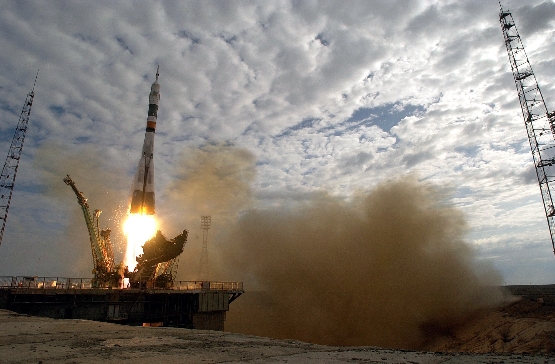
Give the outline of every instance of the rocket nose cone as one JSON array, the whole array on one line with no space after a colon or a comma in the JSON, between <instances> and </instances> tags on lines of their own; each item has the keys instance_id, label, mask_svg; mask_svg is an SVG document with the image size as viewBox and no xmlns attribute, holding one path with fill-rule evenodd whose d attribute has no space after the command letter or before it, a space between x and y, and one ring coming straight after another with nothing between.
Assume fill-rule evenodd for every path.
<instances>
[{"instance_id":1,"label":"rocket nose cone","mask_svg":"<svg viewBox=\"0 0 555 364\"><path fill-rule=\"evenodd\" d=\"M156 73L156 77L154 83L153 81L152 88L156 87L154 86L156 85L159 89L158 77L159 79L159 65L158 65Z\"/></svg>"}]
</instances>

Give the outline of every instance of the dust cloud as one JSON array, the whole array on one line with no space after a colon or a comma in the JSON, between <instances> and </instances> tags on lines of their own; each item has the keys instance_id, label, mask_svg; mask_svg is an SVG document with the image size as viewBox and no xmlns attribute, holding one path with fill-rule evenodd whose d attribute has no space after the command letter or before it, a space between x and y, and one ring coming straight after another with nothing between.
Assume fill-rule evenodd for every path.
<instances>
[{"instance_id":1,"label":"dust cloud","mask_svg":"<svg viewBox=\"0 0 555 364\"><path fill-rule=\"evenodd\" d=\"M164 194L175 204L185 206L188 211L192 211L196 214L235 216L235 212L250 204L252 196L250 186L255 176L255 158L253 154L245 149L230 145L218 144L206 144L199 148L188 148L183 151L177 165L173 178Z\"/></svg>"},{"instance_id":2,"label":"dust cloud","mask_svg":"<svg viewBox=\"0 0 555 364\"><path fill-rule=\"evenodd\" d=\"M438 189L409 177L379 185L368 193L360 193L349 202L322 193L294 208L261 211L253 209L243 214L230 233L228 242L222 246L221 257L225 257L228 279L244 279L246 293L230 305L226 325L226 330L282 339L286 338L331 345L373 345L396 348L418 349L439 335L447 334L479 310L495 306L507 299L499 287L503 279L492 266L477 260L471 246L463 241L467 228L463 214L448 202L447 197Z\"/></svg>"},{"instance_id":3,"label":"dust cloud","mask_svg":"<svg viewBox=\"0 0 555 364\"><path fill-rule=\"evenodd\" d=\"M202 232L200 228L200 215L211 215L211 226L208 236L211 267L216 267L220 245L227 241L226 237L230 227L235 225L238 212L251 206L252 200L251 186L255 177L255 156L247 150L228 144L206 144L198 148L187 148L183 150L175 165L171 180L162 194L164 201L159 217L162 231L172 237L185 229L189 229L189 238L179 262L178 280L195 280L208 278L198 276L202 244ZM214 273L215 269L209 269Z\"/></svg>"},{"instance_id":4,"label":"dust cloud","mask_svg":"<svg viewBox=\"0 0 555 364\"><path fill-rule=\"evenodd\" d=\"M254 209L252 186L255 179L256 159L249 151L229 145L220 144L185 150L166 189L157 195L158 213L163 232L171 237L186 228L190 230L189 241L182 255L177 280L196 279L201 248L200 215L212 215L209 245L212 280L244 280L246 293L231 304L226 323L228 331L336 345L373 345L417 350L439 335L447 334L478 311L498 305L506 298L499 288L503 279L492 266L478 260L471 246L463 240L468 228L463 215L440 189L408 177L382 184L347 201L322 192L313 194L293 207L280 207L270 210ZM52 192L64 197L77 213L69 226L81 226L80 239L87 246L86 230L71 190L60 181L66 173L71 174L78 186L90 200L92 209L98 206L108 211L116 210L114 194L127 198L129 182L124 175L93 164L94 158L74 157L89 155L86 149L73 154L54 145L41 150L37 159L43 169L44 177ZM121 190L106 190L106 186L123 186Z\"/></svg>"}]
</instances>

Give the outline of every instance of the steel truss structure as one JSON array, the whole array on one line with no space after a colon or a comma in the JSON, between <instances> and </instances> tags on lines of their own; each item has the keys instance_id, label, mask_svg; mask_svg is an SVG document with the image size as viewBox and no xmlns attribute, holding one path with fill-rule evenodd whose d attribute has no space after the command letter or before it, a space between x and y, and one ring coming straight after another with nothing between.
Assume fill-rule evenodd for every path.
<instances>
[{"instance_id":1,"label":"steel truss structure","mask_svg":"<svg viewBox=\"0 0 555 364\"><path fill-rule=\"evenodd\" d=\"M207 279L209 275L210 269L209 271L208 248L208 230L210 229L211 221L211 216L205 215L201 215L201 229L203 233L203 242L202 246L201 257L199 267L199 272L198 274L200 279Z\"/></svg>"},{"instance_id":2,"label":"steel truss structure","mask_svg":"<svg viewBox=\"0 0 555 364\"><path fill-rule=\"evenodd\" d=\"M548 111L546 105L522 42L511 13L504 10L500 3L500 11L499 18L519 99L537 176L549 229L552 247L555 254L555 209L553 201L553 193L555 186L555 114Z\"/></svg>"},{"instance_id":3,"label":"steel truss structure","mask_svg":"<svg viewBox=\"0 0 555 364\"><path fill-rule=\"evenodd\" d=\"M38 74L38 70L32 90L27 96L19 118L7 157L0 176L0 219L2 222L2 226L0 230L0 245L3 237L11 200L17 172L29 119L34 98L34 90Z\"/></svg>"}]
</instances>

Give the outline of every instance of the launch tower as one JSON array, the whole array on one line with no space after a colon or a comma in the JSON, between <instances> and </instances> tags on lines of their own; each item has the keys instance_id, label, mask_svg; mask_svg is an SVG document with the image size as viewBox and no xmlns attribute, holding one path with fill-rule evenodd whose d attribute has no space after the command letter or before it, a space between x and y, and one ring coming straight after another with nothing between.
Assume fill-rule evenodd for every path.
<instances>
[{"instance_id":1,"label":"launch tower","mask_svg":"<svg viewBox=\"0 0 555 364\"><path fill-rule=\"evenodd\" d=\"M94 267L93 272L94 276L92 283L92 287L118 287L123 274L123 267L114 264L114 258L113 247L110 238L111 229L100 229L99 224L99 216L102 211L97 209L91 214L87 200L81 191L78 190L73 180L67 175L63 180L65 184L71 187L77 197L77 201L81 207L85 219L90 241Z\"/></svg>"},{"instance_id":2,"label":"launch tower","mask_svg":"<svg viewBox=\"0 0 555 364\"><path fill-rule=\"evenodd\" d=\"M555 207L553 201L553 190L555 186L555 113L548 111L523 45L511 13L504 10L500 3L500 11L499 18L519 99L537 176L548 224L553 251L555 252Z\"/></svg>"},{"instance_id":3,"label":"launch tower","mask_svg":"<svg viewBox=\"0 0 555 364\"><path fill-rule=\"evenodd\" d=\"M130 325L182 327L191 329L214 330L224 330L224 324L229 305L244 292L242 282L180 281L175 281L178 257L182 252L188 236L187 230L169 240L159 231L142 245L142 254L132 256L137 264L132 273L122 265L115 265L109 229L99 229L99 209L91 213L87 200L68 175L64 181L73 191L82 210L89 234L94 266L94 278L20 276L0 277L0 308L26 314L56 318L81 319L116 322ZM156 79L151 88L145 138L137 175L134 180L130 214L154 219L153 147L160 90L158 69ZM1 177L1 217L5 223L9 201L34 95L33 90L28 96ZM135 230L141 230L139 225L134 225ZM130 279L128 285L124 278Z\"/></svg>"}]
</instances>

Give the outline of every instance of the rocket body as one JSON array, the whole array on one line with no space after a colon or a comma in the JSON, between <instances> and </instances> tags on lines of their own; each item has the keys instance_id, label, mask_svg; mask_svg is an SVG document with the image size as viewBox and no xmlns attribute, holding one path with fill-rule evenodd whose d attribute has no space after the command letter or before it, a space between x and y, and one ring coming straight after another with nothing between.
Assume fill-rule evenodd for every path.
<instances>
[{"instance_id":1,"label":"rocket body","mask_svg":"<svg viewBox=\"0 0 555 364\"><path fill-rule=\"evenodd\" d=\"M141 157L138 166L137 172L132 186L133 190L131 199L130 214L138 214L153 215L155 211L154 182L154 167L153 158L154 140L157 118L157 114L160 97L160 86L158 82L159 73L157 68L156 79L152 85L149 97L149 105L145 135Z\"/></svg>"}]
</instances>

